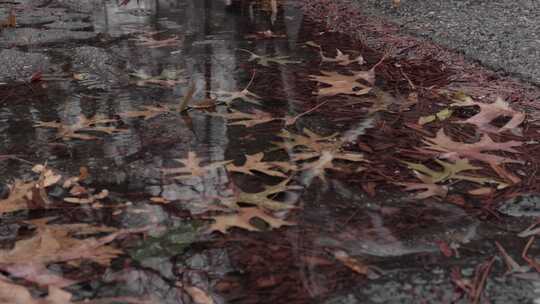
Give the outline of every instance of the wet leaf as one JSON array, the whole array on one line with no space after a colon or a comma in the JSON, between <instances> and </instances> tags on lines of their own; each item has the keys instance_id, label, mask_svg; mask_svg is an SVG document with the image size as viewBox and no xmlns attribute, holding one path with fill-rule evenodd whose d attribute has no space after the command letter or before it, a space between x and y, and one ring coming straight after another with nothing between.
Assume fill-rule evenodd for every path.
<instances>
[{"instance_id":1,"label":"wet leaf","mask_svg":"<svg viewBox=\"0 0 540 304\"><path fill-rule=\"evenodd\" d=\"M441 185L434 184L430 183L397 183L400 185L405 187L405 191L419 191L413 198L420 199L424 199L432 197L438 197L445 198L448 193L448 187Z\"/></svg>"},{"instance_id":2,"label":"wet leaf","mask_svg":"<svg viewBox=\"0 0 540 304\"><path fill-rule=\"evenodd\" d=\"M235 214L218 215L211 217L215 222L208 227L207 234L216 231L226 234L230 228L239 228L251 231L259 231L261 230L252 224L252 220L256 218L262 220L267 223L270 229L279 228L283 226L289 226L294 225L294 223L275 218L262 211L261 209L254 207L248 208L239 208Z\"/></svg>"},{"instance_id":3,"label":"wet leaf","mask_svg":"<svg viewBox=\"0 0 540 304\"><path fill-rule=\"evenodd\" d=\"M176 179L183 179L195 177L202 177L208 172L217 168L222 167L232 161L222 161L214 162L205 166L201 166L201 159L197 157L195 152L189 151L187 159L174 159L175 161L180 162L184 166L177 168L170 168L161 170L164 174L168 175L172 175Z\"/></svg>"},{"instance_id":4,"label":"wet leaf","mask_svg":"<svg viewBox=\"0 0 540 304\"><path fill-rule=\"evenodd\" d=\"M452 109L446 108L442 110L433 115L425 116L419 118L418 123L420 125L424 125L433 122L437 120L439 121L443 121L449 118L450 118L453 113Z\"/></svg>"},{"instance_id":5,"label":"wet leaf","mask_svg":"<svg viewBox=\"0 0 540 304\"><path fill-rule=\"evenodd\" d=\"M275 118L269 113L256 109L252 109L250 113L246 112L237 111L231 108L229 113L220 113L212 114L212 116L216 116L225 118L228 122L229 125L241 125L247 128L275 120L279 120L281 118Z\"/></svg>"},{"instance_id":6,"label":"wet leaf","mask_svg":"<svg viewBox=\"0 0 540 304\"><path fill-rule=\"evenodd\" d=\"M261 105L260 96L249 91L249 88L252 83L255 76L254 73L248 85L242 90L238 91L228 91L220 90L211 92L217 100L221 103L223 103L229 106L236 100L241 100L245 102L254 104Z\"/></svg>"},{"instance_id":7,"label":"wet leaf","mask_svg":"<svg viewBox=\"0 0 540 304\"><path fill-rule=\"evenodd\" d=\"M439 160L434 160L444 169L441 171L436 171L422 164L408 162L404 162L408 167L410 169L414 170L418 178L425 183L437 183L446 181L452 179L456 179L467 180L482 183L489 182L491 179L462 175L460 175L461 172L481 169L482 168L471 165L467 159L459 159L452 163Z\"/></svg>"},{"instance_id":8,"label":"wet leaf","mask_svg":"<svg viewBox=\"0 0 540 304\"><path fill-rule=\"evenodd\" d=\"M265 30L267 31L262 31L256 32L253 34L249 34L244 37L247 39L263 39L282 38L286 38L286 35L284 34L277 34L273 32L270 30Z\"/></svg>"},{"instance_id":9,"label":"wet leaf","mask_svg":"<svg viewBox=\"0 0 540 304\"><path fill-rule=\"evenodd\" d=\"M190 296L195 304L213 304L215 303L211 296L200 288L193 286L184 286L183 288Z\"/></svg>"},{"instance_id":10,"label":"wet leaf","mask_svg":"<svg viewBox=\"0 0 540 304\"><path fill-rule=\"evenodd\" d=\"M268 161L263 161L264 153L260 152L252 155L245 155L246 159L243 165L239 166L232 163L227 165L227 170L232 172L245 173L243 174L253 175L253 171L258 172L271 176L280 177L286 178L287 176L283 173L296 169L294 165L288 162Z\"/></svg>"},{"instance_id":11,"label":"wet leaf","mask_svg":"<svg viewBox=\"0 0 540 304\"><path fill-rule=\"evenodd\" d=\"M437 132L436 138L425 138L423 142L428 146L418 149L422 153L438 155L439 157L453 160L463 158L497 164L500 163L522 163L522 161L517 160L506 157L484 153L491 151L515 153L520 153L514 147L522 146L522 142L514 141L510 141L498 143L493 141L489 136L484 134L478 142L469 144L469 143L458 142L454 141L444 133L442 129Z\"/></svg>"},{"instance_id":12,"label":"wet leaf","mask_svg":"<svg viewBox=\"0 0 540 304\"><path fill-rule=\"evenodd\" d=\"M283 140L283 142L271 142L276 146L287 151L289 151L300 148L309 150L314 151L322 152L324 150L333 150L338 148L342 143L338 138L338 134L337 133L327 136L322 136L317 134L313 132L308 129L304 128L302 134L298 134L292 133L284 129L279 135Z\"/></svg>"},{"instance_id":13,"label":"wet leaf","mask_svg":"<svg viewBox=\"0 0 540 304\"><path fill-rule=\"evenodd\" d=\"M187 82L183 77L183 70L163 70L160 75L154 76L149 75L145 72L143 70L139 70L129 74L132 77L140 79L135 82L139 86L152 85L152 84L169 87L173 87L179 84L183 84Z\"/></svg>"},{"instance_id":14,"label":"wet leaf","mask_svg":"<svg viewBox=\"0 0 540 304\"><path fill-rule=\"evenodd\" d=\"M452 104L452 106L462 107L475 106L481 108L479 113L465 120L457 122L460 123L466 123L475 125L479 131L494 133L500 133L509 130L517 130L520 125L522 124L526 117L525 113L517 111L511 108L508 103L498 97L494 103L487 104L473 101L470 97L465 97L458 102ZM510 117L509 121L499 128L492 124L493 121L502 117Z\"/></svg>"},{"instance_id":15,"label":"wet leaf","mask_svg":"<svg viewBox=\"0 0 540 304\"><path fill-rule=\"evenodd\" d=\"M286 202L278 201L271 198L280 193L284 193L293 190L299 190L304 189L300 186L288 185L291 179L287 179L275 185L271 186L266 186L264 191L254 193L238 190L234 200L227 201L223 201L223 204L227 205L227 207L235 209L239 208L239 203L248 204L271 210L283 210L296 208L295 206Z\"/></svg>"},{"instance_id":16,"label":"wet leaf","mask_svg":"<svg viewBox=\"0 0 540 304\"><path fill-rule=\"evenodd\" d=\"M248 50L244 49L238 49L245 52L250 53L250 57L248 59L249 62L255 61L257 63L266 67L269 67L271 63L282 65L298 63L301 61L297 61L289 60L289 56L274 56L276 57L262 55L258 55Z\"/></svg>"},{"instance_id":17,"label":"wet leaf","mask_svg":"<svg viewBox=\"0 0 540 304\"><path fill-rule=\"evenodd\" d=\"M369 271L369 266L364 264L360 261L357 259L350 257L345 251L341 250L336 250L333 254L336 259L342 263L348 268L359 274L364 275L368 275Z\"/></svg>"},{"instance_id":18,"label":"wet leaf","mask_svg":"<svg viewBox=\"0 0 540 304\"><path fill-rule=\"evenodd\" d=\"M357 81L362 80L371 84L374 80L374 75L369 71L352 71L353 75L345 75L335 72L321 71L322 76L316 75L310 75L310 79L330 86L328 87L320 88L316 94L323 96L332 96L341 94L354 95L358 96L368 94L372 88Z\"/></svg>"},{"instance_id":19,"label":"wet leaf","mask_svg":"<svg viewBox=\"0 0 540 304\"><path fill-rule=\"evenodd\" d=\"M50 219L46 218L28 222L36 227L35 235L29 238L17 241L13 249L0 251L0 268L14 275L39 284L46 285L65 286L72 283L49 273L46 267L49 263L70 262L88 260L103 265L109 265L112 260L123 252L107 244L118 237L129 233L140 232L149 228L119 230L109 227L101 227L84 224L71 224L61 225L49 224ZM106 236L98 238L93 237L83 238L80 236L105 232L113 232Z\"/></svg>"},{"instance_id":20,"label":"wet leaf","mask_svg":"<svg viewBox=\"0 0 540 304\"><path fill-rule=\"evenodd\" d=\"M354 63L361 65L365 63L364 58L360 55L353 59L352 60L349 54L345 54L338 49L336 49L336 56L334 57L326 57L321 49L320 51L320 55L322 59L322 62L326 62L335 63L342 66L346 66L351 64Z\"/></svg>"},{"instance_id":21,"label":"wet leaf","mask_svg":"<svg viewBox=\"0 0 540 304\"><path fill-rule=\"evenodd\" d=\"M14 10L10 10L9 14L6 19L5 21L0 21L0 29L3 28L13 28L17 26L16 16L14 12Z\"/></svg>"},{"instance_id":22,"label":"wet leaf","mask_svg":"<svg viewBox=\"0 0 540 304\"><path fill-rule=\"evenodd\" d=\"M10 191L9 195L6 199L0 200L0 214L18 211L28 209L28 200L31 199L32 193L32 189L37 185L35 181L29 181L27 182L19 180L15 180L10 187Z\"/></svg>"},{"instance_id":23,"label":"wet leaf","mask_svg":"<svg viewBox=\"0 0 540 304\"><path fill-rule=\"evenodd\" d=\"M161 105L159 106L145 106L141 107L145 110L128 111L123 113L118 114L122 117L131 118L136 118L141 117L145 119L143 120L147 120L164 114L175 113L177 109L173 107L165 105Z\"/></svg>"},{"instance_id":24,"label":"wet leaf","mask_svg":"<svg viewBox=\"0 0 540 304\"><path fill-rule=\"evenodd\" d=\"M87 118L85 115L80 115L74 124L68 125L58 122L39 122L33 127L42 128L51 128L58 129L57 133L57 137L67 141L72 139L89 140L97 139L96 137L85 133L105 133L110 135L113 134L125 132L127 130L119 129L113 126L107 126L111 123L118 120L107 118L101 115L97 115L91 118Z\"/></svg>"},{"instance_id":25,"label":"wet leaf","mask_svg":"<svg viewBox=\"0 0 540 304\"><path fill-rule=\"evenodd\" d=\"M310 152L294 153L292 159L295 161L307 161L302 164L298 170L301 171L307 171L311 177L319 177L324 182L326 174L326 170L343 170L341 167L334 163L335 160L343 160L351 162L368 162L361 153L351 153L341 152L337 150L324 150L319 152ZM317 159L310 162L308 161L314 159ZM356 168L357 171L362 169Z\"/></svg>"},{"instance_id":26,"label":"wet leaf","mask_svg":"<svg viewBox=\"0 0 540 304\"><path fill-rule=\"evenodd\" d=\"M199 235L200 224L195 222L183 222L175 225L177 226L165 231L159 236L152 237L150 236L141 241L131 249L128 252L134 260L141 262L148 258L161 257L167 258L182 254L185 249L196 240Z\"/></svg>"},{"instance_id":27,"label":"wet leaf","mask_svg":"<svg viewBox=\"0 0 540 304\"><path fill-rule=\"evenodd\" d=\"M174 36L170 38L161 40L157 40L151 37L161 32L152 32L150 33L146 33L139 35L131 40L135 41L136 45L152 48L173 47L177 47L181 46L182 42L178 36Z\"/></svg>"}]
</instances>

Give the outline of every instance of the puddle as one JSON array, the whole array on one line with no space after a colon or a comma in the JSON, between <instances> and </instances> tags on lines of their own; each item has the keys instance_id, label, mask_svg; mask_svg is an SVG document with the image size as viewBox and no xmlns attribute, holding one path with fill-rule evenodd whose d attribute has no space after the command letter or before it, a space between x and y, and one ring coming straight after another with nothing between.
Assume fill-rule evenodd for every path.
<instances>
[{"instance_id":1,"label":"puddle","mask_svg":"<svg viewBox=\"0 0 540 304\"><path fill-rule=\"evenodd\" d=\"M165 303L405 303L463 301L450 279L452 268L473 272L476 266L495 253L493 239L524 245L505 230L487 221L482 213L452 204L451 199L421 200L400 188L399 175L408 167L394 158L413 140L399 121L415 103L413 96L398 87L408 84L369 73L381 58L377 53L341 35L314 31L318 27L304 18L299 3L284 0L273 14L271 4L253 1L230 12L223 1L176 0L106 1L57 1L44 2L42 7L2 4L6 12L14 8L19 27L3 29L0 39L0 83L0 142L0 167L3 199L1 229L0 279L6 289L16 279L36 297L72 296L73 303ZM491 281L486 288L495 299L534 297L531 280L518 281L512 277L507 282ZM20 253L24 243L35 254L11 261L10 254ZM353 87L346 88L353 71L363 71ZM16 202L11 197L24 186L33 196L29 201L24 191ZM344 85L326 86L332 75L343 78ZM511 222L510 226L523 230L528 223ZM64 287L58 296L46 287ZM523 292L505 296L518 285ZM18 179L18 189L4 190ZM379 189L383 176L392 181ZM385 131L396 128L391 141ZM46 164L47 168L35 171L35 164ZM44 192L42 183L53 179ZM451 184L449 193L460 186ZM423 133L435 135L428 127Z\"/></svg>"}]
</instances>

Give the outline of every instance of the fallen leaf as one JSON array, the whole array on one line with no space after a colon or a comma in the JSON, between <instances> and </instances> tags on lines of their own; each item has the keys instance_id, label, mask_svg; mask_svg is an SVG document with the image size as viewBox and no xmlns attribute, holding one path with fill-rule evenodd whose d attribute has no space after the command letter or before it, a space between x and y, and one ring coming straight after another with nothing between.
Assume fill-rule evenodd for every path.
<instances>
[{"instance_id":1,"label":"fallen leaf","mask_svg":"<svg viewBox=\"0 0 540 304\"><path fill-rule=\"evenodd\" d=\"M195 177L202 177L208 172L212 170L224 166L232 161L221 161L215 162L201 167L201 159L197 157L196 153L189 151L187 159L174 159L174 160L183 164L183 167L175 168L162 169L161 171L166 175L172 175L176 179L183 179Z\"/></svg>"},{"instance_id":2,"label":"fallen leaf","mask_svg":"<svg viewBox=\"0 0 540 304\"><path fill-rule=\"evenodd\" d=\"M264 191L252 193L250 192L245 192L241 190L237 190L234 198L232 199L222 201L223 204L232 209L236 209L240 208L239 203L247 204L256 206L270 210L282 210L293 209L295 206L286 202L274 200L273 197L278 194L294 190L299 190L304 189L300 186L288 185L291 179L287 179L275 185L271 186L265 186Z\"/></svg>"},{"instance_id":3,"label":"fallen leaf","mask_svg":"<svg viewBox=\"0 0 540 304\"><path fill-rule=\"evenodd\" d=\"M184 286L183 288L190 296L195 304L213 304L215 303L211 296L207 294L208 293L204 291L200 288L193 286Z\"/></svg>"},{"instance_id":4,"label":"fallen leaf","mask_svg":"<svg viewBox=\"0 0 540 304\"><path fill-rule=\"evenodd\" d=\"M346 54L344 54L341 50L337 49L336 50L336 56L334 57L326 57L323 52L321 48L320 51L320 55L322 59L322 62L326 62L335 63L342 66L346 66L351 64L354 63L361 65L365 63L364 58L360 55L353 59L350 58L350 55Z\"/></svg>"},{"instance_id":5,"label":"fallen leaf","mask_svg":"<svg viewBox=\"0 0 540 304\"><path fill-rule=\"evenodd\" d=\"M110 135L113 134L125 132L127 130L118 129L112 126L103 126L118 121L115 119L110 119L100 115L96 115L92 118L88 118L84 115L80 115L74 124L66 125L59 122L39 122L33 126L39 128L52 128L57 129L57 138L60 138L64 140L78 139L83 140L92 140L97 138L91 135L85 134L89 132L94 133L105 133Z\"/></svg>"},{"instance_id":6,"label":"fallen leaf","mask_svg":"<svg viewBox=\"0 0 540 304\"><path fill-rule=\"evenodd\" d=\"M322 76L316 75L310 75L310 80L329 85L329 87L319 88L317 94L321 96L332 96L341 94L354 95L358 96L367 94L371 91L371 87L360 83L359 80L363 80L371 84L373 76L369 71L352 71L353 75L345 75L335 72L321 71Z\"/></svg>"},{"instance_id":7,"label":"fallen leaf","mask_svg":"<svg viewBox=\"0 0 540 304\"><path fill-rule=\"evenodd\" d=\"M250 155L245 155L246 160L240 167L232 163L227 165L227 170L232 172L245 173L243 174L253 175L253 171L258 172L271 176L281 177L286 178L287 176L282 172L288 172L297 168L289 162L267 161L263 161L264 156L263 152Z\"/></svg>"},{"instance_id":8,"label":"fallen leaf","mask_svg":"<svg viewBox=\"0 0 540 304\"><path fill-rule=\"evenodd\" d=\"M514 148L522 145L522 143L517 141L510 141L498 143L493 141L488 135L484 134L478 142L469 144L467 143L453 141L451 138L446 135L442 129L437 132L436 138L426 138L422 141L428 146L417 150L422 153L433 154L442 158L451 159L466 158L485 162L489 164L508 163L523 163L522 161L483 152L496 151L514 153L520 153L516 150Z\"/></svg>"},{"instance_id":9,"label":"fallen leaf","mask_svg":"<svg viewBox=\"0 0 540 304\"><path fill-rule=\"evenodd\" d=\"M438 197L445 198L448 193L448 187L441 185L434 184L430 183L397 183L400 185L405 187L405 191L416 191L421 190L413 197L416 199L424 199L432 197Z\"/></svg>"},{"instance_id":10,"label":"fallen leaf","mask_svg":"<svg viewBox=\"0 0 540 304\"><path fill-rule=\"evenodd\" d=\"M446 108L442 110L433 115L425 116L419 118L418 123L420 125L424 125L438 120L439 121L443 121L449 118L450 118L454 111L448 108Z\"/></svg>"},{"instance_id":11,"label":"fallen leaf","mask_svg":"<svg viewBox=\"0 0 540 304\"><path fill-rule=\"evenodd\" d=\"M522 124L526 117L525 113L520 112L512 109L509 104L500 98L497 98L494 103L487 104L473 101L471 97L466 97L457 102L452 104L452 106L462 107L475 106L480 108L479 112L466 120L458 121L458 123L466 123L475 125L479 131L494 133L500 133L509 130L515 130ZM499 128L492 124L494 120L501 117L510 117L509 121Z\"/></svg>"},{"instance_id":12,"label":"fallen leaf","mask_svg":"<svg viewBox=\"0 0 540 304\"><path fill-rule=\"evenodd\" d=\"M237 91L227 91L221 90L217 91L213 91L214 96L219 102L224 103L229 106L236 100L241 100L245 102L260 105L260 96L249 91L249 88L253 82L255 76L254 72L247 86L243 90Z\"/></svg>"},{"instance_id":13,"label":"fallen leaf","mask_svg":"<svg viewBox=\"0 0 540 304\"><path fill-rule=\"evenodd\" d=\"M181 46L182 42L178 36L174 36L170 38L161 40L157 40L151 37L161 32L152 32L150 33L145 33L138 36L132 39L137 45L146 47L151 48L156 48L169 47L173 46L177 47Z\"/></svg>"},{"instance_id":14,"label":"fallen leaf","mask_svg":"<svg viewBox=\"0 0 540 304\"><path fill-rule=\"evenodd\" d=\"M28 209L29 196L31 197L32 190L36 185L36 181L29 181L27 182L19 180L15 180L9 188L10 188L9 196L6 198L0 201L0 214L18 211Z\"/></svg>"},{"instance_id":15,"label":"fallen leaf","mask_svg":"<svg viewBox=\"0 0 540 304\"><path fill-rule=\"evenodd\" d=\"M161 105L159 106L144 106L142 107L144 110L129 111L118 114L122 117L131 118L135 118L142 117L145 121L150 119L164 114L175 113L177 112L177 109L173 107L165 105Z\"/></svg>"},{"instance_id":16,"label":"fallen leaf","mask_svg":"<svg viewBox=\"0 0 540 304\"><path fill-rule=\"evenodd\" d=\"M345 251L341 250L336 250L333 254L336 259L342 263L348 268L359 274L364 275L368 275L370 270L368 265L362 263L360 260L350 257Z\"/></svg>"},{"instance_id":17,"label":"fallen leaf","mask_svg":"<svg viewBox=\"0 0 540 304\"><path fill-rule=\"evenodd\" d=\"M247 128L266 123L274 120L278 120L281 118L275 118L269 113L256 109L252 109L251 112L243 112L232 109L230 109L228 113L218 113L212 114L212 116L223 117L228 121L228 125L241 125Z\"/></svg>"},{"instance_id":18,"label":"fallen leaf","mask_svg":"<svg viewBox=\"0 0 540 304\"><path fill-rule=\"evenodd\" d=\"M248 50L244 49L238 49L245 52L250 53L250 57L248 59L249 62L255 61L257 63L266 67L269 67L271 63L282 65L297 63L300 63L300 61L296 61L288 60L289 56L274 56L276 57L262 55L258 55Z\"/></svg>"},{"instance_id":19,"label":"fallen leaf","mask_svg":"<svg viewBox=\"0 0 540 304\"><path fill-rule=\"evenodd\" d=\"M338 138L337 132L328 136L322 136L315 133L306 128L302 129L302 134L298 134L292 133L284 129L279 135L283 140L282 142L271 142L276 146L287 151L290 151L298 148L307 149L310 151L314 151L321 152L324 150L334 150L341 146L342 142Z\"/></svg>"},{"instance_id":20,"label":"fallen leaf","mask_svg":"<svg viewBox=\"0 0 540 304\"><path fill-rule=\"evenodd\" d=\"M258 208L254 207L248 208L239 208L235 214L218 215L211 217L215 222L208 227L207 234L216 231L226 234L230 228L239 228L251 231L260 231L260 229L255 226L250 222L254 219L257 218L266 222L271 229L294 225L294 223L275 218L269 215Z\"/></svg>"},{"instance_id":21,"label":"fallen leaf","mask_svg":"<svg viewBox=\"0 0 540 304\"><path fill-rule=\"evenodd\" d=\"M497 181L489 178L459 174L462 172L481 169L482 168L471 165L467 159L458 159L453 163L435 159L434 161L442 167L442 171L436 171L422 164L408 162L404 162L409 168L415 171L417 177L424 183L438 183L453 179L454 180L462 180L469 181L481 184L492 183L498 183Z\"/></svg>"}]
</instances>

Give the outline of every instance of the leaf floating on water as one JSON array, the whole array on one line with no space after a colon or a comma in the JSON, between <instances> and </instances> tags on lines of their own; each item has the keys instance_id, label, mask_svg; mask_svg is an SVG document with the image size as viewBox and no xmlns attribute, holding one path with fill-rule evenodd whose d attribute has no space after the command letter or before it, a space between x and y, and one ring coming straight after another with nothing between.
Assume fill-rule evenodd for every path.
<instances>
[{"instance_id":1,"label":"leaf floating on water","mask_svg":"<svg viewBox=\"0 0 540 304\"><path fill-rule=\"evenodd\" d=\"M280 177L286 178L287 176L282 172L288 172L297 168L292 164L288 162L266 161L261 160L265 157L263 152L250 155L245 155L246 160L242 166L238 166L231 163L227 165L227 170L229 171L253 175L253 171L260 172L267 175L271 176Z\"/></svg>"},{"instance_id":2,"label":"leaf floating on water","mask_svg":"<svg viewBox=\"0 0 540 304\"><path fill-rule=\"evenodd\" d=\"M280 193L283 193L294 190L300 190L304 187L293 185L288 185L291 179L287 179L277 184L272 186L265 186L265 190L258 192L254 193L250 193L239 190L236 196L236 200L233 202L226 202L230 208L239 208L239 203L250 204L262 208L270 210L282 210L293 209L296 207L288 203L272 199L274 196Z\"/></svg>"},{"instance_id":3,"label":"leaf floating on water","mask_svg":"<svg viewBox=\"0 0 540 304\"><path fill-rule=\"evenodd\" d=\"M108 125L118 120L107 118L101 115L96 115L92 118L88 118L83 115L79 115L75 124L68 125L58 122L39 122L33 126L39 128L52 128L57 129L57 137L67 141L68 140L76 139L83 140L92 140L97 139L97 137L84 133L105 133L110 135L124 132L127 130L119 129L113 126Z\"/></svg>"},{"instance_id":4,"label":"leaf floating on water","mask_svg":"<svg viewBox=\"0 0 540 304\"><path fill-rule=\"evenodd\" d=\"M245 112L237 111L231 108L229 113L217 113L212 115L217 116L225 118L228 122L228 125L241 125L249 128L257 125L266 123L275 120L280 120L280 118L273 117L270 113L255 109L252 109L250 113Z\"/></svg>"},{"instance_id":5,"label":"leaf floating on water","mask_svg":"<svg viewBox=\"0 0 540 304\"><path fill-rule=\"evenodd\" d=\"M310 75L310 80L329 85L329 87L319 88L316 94L322 96L333 96L341 94L352 95L356 95L358 96L368 94L371 90L370 86L358 82L360 79L370 83L372 82L372 76L369 71L352 71L353 75L344 75L337 72L321 71L322 76L318 75Z\"/></svg>"},{"instance_id":6,"label":"leaf floating on water","mask_svg":"<svg viewBox=\"0 0 540 304\"><path fill-rule=\"evenodd\" d=\"M211 217L215 222L208 227L207 234L216 231L226 234L230 228L239 228L251 231L262 231L251 223L253 219L257 218L264 221L268 225L270 229L275 229L284 226L289 226L294 225L294 223L275 218L256 207L252 207L248 208L239 208L236 213L233 214L219 215Z\"/></svg>"},{"instance_id":7,"label":"leaf floating on water","mask_svg":"<svg viewBox=\"0 0 540 304\"><path fill-rule=\"evenodd\" d=\"M257 94L255 94L248 90L253 82L255 76L254 72L250 81L244 89L240 91L225 91L221 90L212 92L217 100L221 103L223 103L229 106L236 100L241 100L245 102L254 104L261 105L260 98Z\"/></svg>"},{"instance_id":8,"label":"leaf floating on water","mask_svg":"<svg viewBox=\"0 0 540 304\"><path fill-rule=\"evenodd\" d=\"M122 117L131 118L138 118L140 117L145 119L143 120L148 120L161 115L171 113L175 113L176 109L172 107L166 105L162 105L160 106L142 106L143 110L128 111L123 113L118 114Z\"/></svg>"},{"instance_id":9,"label":"leaf floating on water","mask_svg":"<svg viewBox=\"0 0 540 304\"><path fill-rule=\"evenodd\" d=\"M176 179L184 179L196 177L201 177L210 171L223 166L231 162L232 161L222 161L214 162L204 166L201 166L202 159L198 158L195 152L189 151L187 159L173 159L178 162L184 165L182 167L162 169L161 171L166 175L172 175Z\"/></svg>"},{"instance_id":10,"label":"leaf floating on water","mask_svg":"<svg viewBox=\"0 0 540 304\"><path fill-rule=\"evenodd\" d=\"M346 54L344 54L341 50L337 49L336 50L336 56L334 57L326 57L323 52L321 48L320 50L320 55L322 59L322 62L326 62L335 63L342 66L346 66L355 63L362 65L365 63L364 58L360 55L353 59L351 59L350 55Z\"/></svg>"},{"instance_id":11,"label":"leaf floating on water","mask_svg":"<svg viewBox=\"0 0 540 304\"><path fill-rule=\"evenodd\" d=\"M239 50L246 52L250 54L250 58L247 60L250 62L254 61L259 64L266 67L269 67L271 63L274 63L280 65L292 64L296 63L300 63L302 62L298 61L289 60L289 56L274 56L276 57L262 55L258 55L248 50L244 49L239 49Z\"/></svg>"}]
</instances>

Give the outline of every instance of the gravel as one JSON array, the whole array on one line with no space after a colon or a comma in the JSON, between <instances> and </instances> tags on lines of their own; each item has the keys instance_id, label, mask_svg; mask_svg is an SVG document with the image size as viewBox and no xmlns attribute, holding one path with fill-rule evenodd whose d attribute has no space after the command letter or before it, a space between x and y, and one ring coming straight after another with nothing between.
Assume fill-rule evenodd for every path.
<instances>
[{"instance_id":1,"label":"gravel","mask_svg":"<svg viewBox=\"0 0 540 304\"><path fill-rule=\"evenodd\" d=\"M476 60L491 69L512 75L540 86L540 0L401 0L401 5L396 9L390 0L353 0L359 4L362 11L368 15L384 17L400 25L406 32L430 39L437 43L463 53L469 59Z\"/></svg>"}]
</instances>

